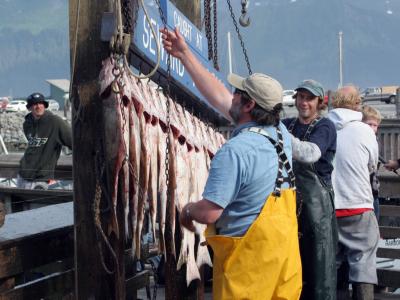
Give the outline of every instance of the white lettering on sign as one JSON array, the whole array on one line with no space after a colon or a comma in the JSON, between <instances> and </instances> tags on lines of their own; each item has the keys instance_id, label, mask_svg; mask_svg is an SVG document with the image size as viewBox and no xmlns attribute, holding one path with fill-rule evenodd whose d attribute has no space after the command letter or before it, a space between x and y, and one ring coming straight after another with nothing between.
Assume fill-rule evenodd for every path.
<instances>
[{"instance_id":1,"label":"white lettering on sign","mask_svg":"<svg viewBox=\"0 0 400 300\"><path fill-rule=\"evenodd\" d=\"M196 46L201 52L202 50L202 36L198 31L196 34Z\"/></svg>"},{"instance_id":2,"label":"white lettering on sign","mask_svg":"<svg viewBox=\"0 0 400 300\"><path fill-rule=\"evenodd\" d=\"M154 39L154 37L145 16L143 16L143 31L142 40L144 48L148 50L155 58L157 54L156 49L157 45ZM155 20L151 18L151 23L156 33L159 42L160 48L160 60L166 64L167 64L168 54L167 56L165 50L162 45L162 37L160 32L158 23ZM170 67L171 65L171 71L177 74L178 76L183 77L185 69L183 65L180 60L176 58L171 56Z\"/></svg>"},{"instance_id":3,"label":"white lettering on sign","mask_svg":"<svg viewBox=\"0 0 400 300\"><path fill-rule=\"evenodd\" d=\"M187 21L175 10L174 11L174 26L179 28L180 33L184 36L187 41L191 42L192 40L192 25Z\"/></svg>"}]
</instances>

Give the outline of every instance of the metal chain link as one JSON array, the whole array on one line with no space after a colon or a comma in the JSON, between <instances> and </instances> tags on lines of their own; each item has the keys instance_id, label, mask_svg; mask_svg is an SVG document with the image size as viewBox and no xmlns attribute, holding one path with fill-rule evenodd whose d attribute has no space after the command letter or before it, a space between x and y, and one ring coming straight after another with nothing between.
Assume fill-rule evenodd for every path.
<instances>
[{"instance_id":1,"label":"metal chain link","mask_svg":"<svg viewBox=\"0 0 400 300\"><path fill-rule=\"evenodd\" d=\"M133 13L131 4L131 0L123 0L121 5L122 7L122 12L124 19L123 29L125 33L130 33L131 28L133 19L132 20Z\"/></svg>"},{"instance_id":2,"label":"metal chain link","mask_svg":"<svg viewBox=\"0 0 400 300\"><path fill-rule=\"evenodd\" d=\"M218 55L217 34L217 0L214 0L213 12L214 16L214 25L213 23L214 29L214 54L213 58L214 68L219 71L218 59Z\"/></svg>"},{"instance_id":3,"label":"metal chain link","mask_svg":"<svg viewBox=\"0 0 400 300\"><path fill-rule=\"evenodd\" d=\"M236 17L235 16L231 5L230 0L227 0L227 4L231 15L232 20L240 42L247 66L249 74L250 76L252 73L252 72L249 60L245 46L241 35L239 29L238 25L236 21Z\"/></svg>"},{"instance_id":4,"label":"metal chain link","mask_svg":"<svg viewBox=\"0 0 400 300\"><path fill-rule=\"evenodd\" d=\"M167 113L166 111L167 132L166 136L165 163L165 167L166 185L168 189L170 181L169 176L169 152L171 140L170 139L171 126L170 125L170 104L169 99L170 95L171 69L171 56L169 53L167 56L167 87L166 92L164 89L166 102L166 107ZM167 28L167 22L163 11L162 10L159 0L155 0L156 4L157 4L160 16L165 29ZM153 270L155 280L153 294L153 300L156 300L157 294L157 279L156 270ZM169 193L167 193L167 198L169 197ZM169 203L168 198L166 203Z\"/></svg>"},{"instance_id":5,"label":"metal chain link","mask_svg":"<svg viewBox=\"0 0 400 300\"><path fill-rule=\"evenodd\" d=\"M208 59L211 60L213 59L213 49L211 27L211 21L210 17L211 13L211 0L204 0L204 18L205 30L208 46Z\"/></svg>"}]
</instances>

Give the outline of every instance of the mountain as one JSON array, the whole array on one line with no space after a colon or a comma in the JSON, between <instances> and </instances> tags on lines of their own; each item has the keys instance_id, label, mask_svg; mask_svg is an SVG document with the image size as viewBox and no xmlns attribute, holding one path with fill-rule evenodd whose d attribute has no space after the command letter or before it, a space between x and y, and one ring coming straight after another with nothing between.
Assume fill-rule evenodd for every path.
<instances>
[{"instance_id":1,"label":"mountain","mask_svg":"<svg viewBox=\"0 0 400 300\"><path fill-rule=\"evenodd\" d=\"M251 0L248 12L251 19L250 27L240 29L249 57L253 72L262 72L270 74L280 80L285 88L290 89L303 79L312 78L322 82L326 88L334 89L338 86L339 78L338 47L338 32L343 31L343 67L344 83L353 83L361 87L385 85L399 85L400 60L398 55L400 47L399 31L400 27L400 1L388 0L265 0L255 1ZM45 80L51 78L69 78L68 0L0 0L0 96L11 95L15 97L23 97L34 91L40 91L47 95L50 91ZM241 48L234 29L225 0L218 0L218 30L219 58L222 72L227 73L227 41L226 34L229 30L232 35L234 56L233 67L235 72L245 75L247 71ZM240 1L231 0L236 17L240 16Z\"/></svg>"},{"instance_id":2,"label":"mountain","mask_svg":"<svg viewBox=\"0 0 400 300\"><path fill-rule=\"evenodd\" d=\"M399 50L400 46L399 32L400 26L400 1L351 0L266 0L264 1L251 1L248 14L251 18L251 25L247 28L240 27L254 72L265 72L278 78L286 89L295 87L297 83L304 79L313 78L322 82L325 87L333 89L337 88L339 81L339 58L338 35L339 31L343 31L343 71L344 83L353 83L361 87L400 84L399 72L400 68ZM236 32L231 24L225 22L219 28L221 33L229 30L236 41L234 48L236 59L234 66L239 73L246 74L247 70L241 49L236 37ZM226 48L226 37L220 37L222 45L221 50ZM226 10L226 3L221 3L220 10ZM224 57L220 57L223 62L228 60ZM237 17L241 14L237 10Z\"/></svg>"},{"instance_id":3,"label":"mountain","mask_svg":"<svg viewBox=\"0 0 400 300\"><path fill-rule=\"evenodd\" d=\"M68 2L64 0L43 0L37 1L15 0L0 0L0 96L25 97L36 90L48 96L50 87L44 80L52 78L69 78L69 49L68 26Z\"/></svg>"}]
</instances>

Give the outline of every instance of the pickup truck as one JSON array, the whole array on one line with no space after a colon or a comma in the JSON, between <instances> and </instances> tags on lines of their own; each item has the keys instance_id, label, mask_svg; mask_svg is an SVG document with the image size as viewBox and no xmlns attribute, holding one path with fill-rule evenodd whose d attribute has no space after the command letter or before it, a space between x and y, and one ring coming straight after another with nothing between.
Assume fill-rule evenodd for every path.
<instances>
[{"instance_id":1,"label":"pickup truck","mask_svg":"<svg viewBox=\"0 0 400 300\"><path fill-rule=\"evenodd\" d=\"M376 100L384 102L388 104L392 103L393 104L395 103L397 88L399 88L399 86L384 86L380 87L374 87L366 88L360 95L363 102L366 101L371 101Z\"/></svg>"}]
</instances>

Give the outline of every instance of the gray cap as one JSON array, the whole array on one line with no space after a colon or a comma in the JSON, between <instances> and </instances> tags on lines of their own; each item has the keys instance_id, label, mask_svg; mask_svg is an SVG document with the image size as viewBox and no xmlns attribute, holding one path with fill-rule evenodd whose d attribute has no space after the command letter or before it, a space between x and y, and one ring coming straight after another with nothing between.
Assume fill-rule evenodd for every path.
<instances>
[{"instance_id":1,"label":"gray cap","mask_svg":"<svg viewBox=\"0 0 400 300\"><path fill-rule=\"evenodd\" d=\"M322 84L314 80L310 79L302 81L295 90L297 91L300 89L304 89L308 91L314 95L315 96L319 97L324 98L324 90Z\"/></svg>"},{"instance_id":2,"label":"gray cap","mask_svg":"<svg viewBox=\"0 0 400 300\"><path fill-rule=\"evenodd\" d=\"M227 79L230 84L234 87L241 90L246 91L249 95L259 106L268 111L272 110L277 103L282 103L282 87L280 83L275 79L264 74L259 73L255 73L246 78L244 78L235 74L229 74Z\"/></svg>"}]
</instances>

